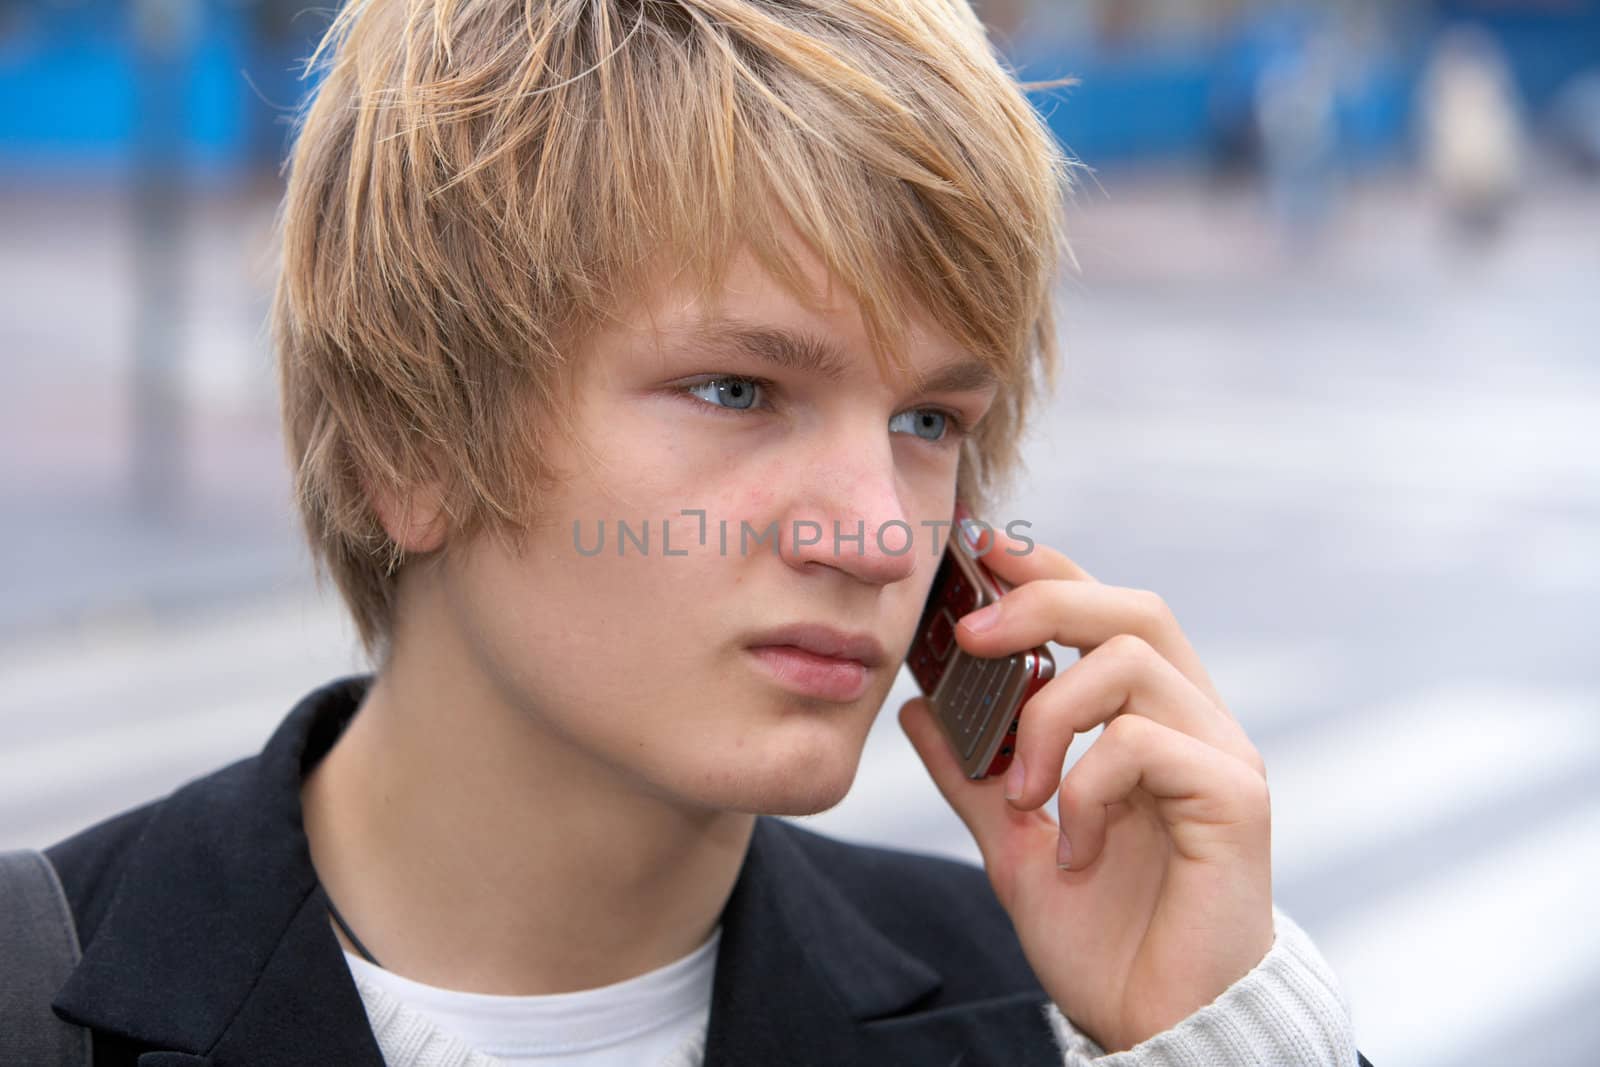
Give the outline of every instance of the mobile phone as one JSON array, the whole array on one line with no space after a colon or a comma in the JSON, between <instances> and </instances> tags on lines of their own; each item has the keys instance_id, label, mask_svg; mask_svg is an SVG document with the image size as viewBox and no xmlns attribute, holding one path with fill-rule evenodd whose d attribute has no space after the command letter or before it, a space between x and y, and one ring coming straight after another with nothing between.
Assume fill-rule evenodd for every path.
<instances>
[{"instance_id":1,"label":"mobile phone","mask_svg":"<svg viewBox=\"0 0 1600 1067\"><path fill-rule=\"evenodd\" d=\"M957 500L951 532L907 658L911 672L933 708L934 714L969 779L980 779L1004 773L1012 760L1022 705L1055 675L1055 660L1045 645L997 658L977 658L959 647L955 639L955 623L963 616L996 601L1012 587L985 566L974 544L979 529L967 508Z\"/></svg>"}]
</instances>

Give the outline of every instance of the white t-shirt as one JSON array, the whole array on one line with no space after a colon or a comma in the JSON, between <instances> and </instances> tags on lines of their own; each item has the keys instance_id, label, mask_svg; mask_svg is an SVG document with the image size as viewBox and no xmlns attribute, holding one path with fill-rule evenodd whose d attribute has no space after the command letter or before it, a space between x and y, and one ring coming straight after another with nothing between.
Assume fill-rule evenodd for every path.
<instances>
[{"instance_id":1,"label":"white t-shirt","mask_svg":"<svg viewBox=\"0 0 1600 1067\"><path fill-rule=\"evenodd\" d=\"M637 977L595 989L555 995L513 996L467 993L424 985L383 969L348 951L344 953L386 1061L392 1067L631 1067L700 1063L710 1006L717 949L721 932L720 925L705 944L685 957Z\"/></svg>"}]
</instances>

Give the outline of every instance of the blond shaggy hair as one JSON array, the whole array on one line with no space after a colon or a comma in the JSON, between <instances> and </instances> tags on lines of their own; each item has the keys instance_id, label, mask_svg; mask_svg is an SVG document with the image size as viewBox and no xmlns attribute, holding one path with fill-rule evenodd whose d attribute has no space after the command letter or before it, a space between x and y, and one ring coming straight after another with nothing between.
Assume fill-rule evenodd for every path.
<instances>
[{"instance_id":1,"label":"blond shaggy hair","mask_svg":"<svg viewBox=\"0 0 1600 1067\"><path fill-rule=\"evenodd\" d=\"M307 65L322 80L301 114L280 219L283 261L272 309L285 432L296 496L319 575L332 575L375 662L387 655L402 548L389 537L374 507L374 493L404 500L415 485L441 485L451 535L516 534L539 515L554 435L574 439L568 388L582 339L650 286L643 269L666 255L715 294L741 244L793 292L805 284L782 236L797 231L858 300L879 363L905 369L906 309L917 308L1000 376L1001 393L962 453L957 492L980 510L1013 478L1029 404L1058 377L1051 294L1067 249L1061 215L1072 167L1025 97L1021 86L999 59L966 0L349 0Z\"/></svg>"}]
</instances>

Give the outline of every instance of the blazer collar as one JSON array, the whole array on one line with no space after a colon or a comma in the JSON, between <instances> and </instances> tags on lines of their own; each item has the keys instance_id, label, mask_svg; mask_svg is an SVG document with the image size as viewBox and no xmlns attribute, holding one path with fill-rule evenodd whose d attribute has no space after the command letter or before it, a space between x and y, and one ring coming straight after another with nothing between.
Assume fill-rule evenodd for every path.
<instances>
[{"instance_id":1,"label":"blazer collar","mask_svg":"<svg viewBox=\"0 0 1600 1067\"><path fill-rule=\"evenodd\" d=\"M252 1065L270 1067L326 1062L359 1067L383 1067L382 1058L328 916L303 827L299 793L302 777L327 752L358 708L372 678L360 676L338 680L306 696L288 715L260 753L183 787L156 808L130 854L112 905L53 1004L66 1018L162 1051L142 1055L140 1067ZM705 1066L880 1063L1058 1064L1042 1013L1043 995L1036 990L917 1013L917 1005L936 998L942 981L930 964L886 938L814 865L799 842L802 830L762 815L723 915Z\"/></svg>"}]
</instances>

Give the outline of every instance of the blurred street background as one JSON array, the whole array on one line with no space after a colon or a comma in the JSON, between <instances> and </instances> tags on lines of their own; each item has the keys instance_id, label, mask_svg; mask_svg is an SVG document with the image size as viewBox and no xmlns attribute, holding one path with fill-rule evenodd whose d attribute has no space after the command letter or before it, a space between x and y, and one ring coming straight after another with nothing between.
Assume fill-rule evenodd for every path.
<instances>
[{"instance_id":1,"label":"blurred street background","mask_svg":"<svg viewBox=\"0 0 1600 1067\"><path fill-rule=\"evenodd\" d=\"M1255 3L1248 0L990 0L982 10L1024 80L1077 75L1080 85L1035 97L1082 170L1071 209L1075 269L1062 290L1065 381L1029 446L1030 475L999 521L1020 518L1104 581L1161 592L1267 761L1274 800L1274 894L1337 968L1353 1003L1361 1048L1378 1067L1600 1063L1600 666L1593 607L1600 595L1600 0ZM265 320L287 120L306 86L296 74L329 16L296 0L0 0L0 769L0 848L43 845L257 749L304 691L365 666L335 597L315 587L289 499ZM893 722L914 684L902 673L844 804L807 822L844 837L979 859Z\"/></svg>"}]
</instances>

